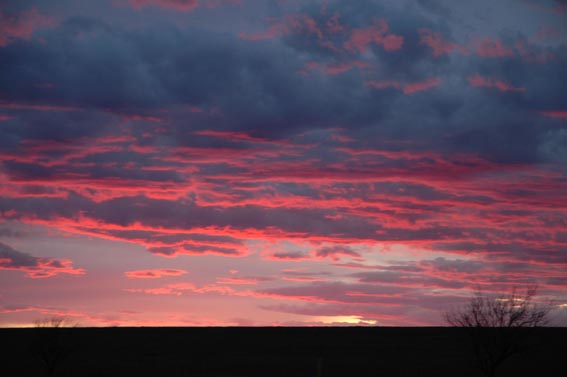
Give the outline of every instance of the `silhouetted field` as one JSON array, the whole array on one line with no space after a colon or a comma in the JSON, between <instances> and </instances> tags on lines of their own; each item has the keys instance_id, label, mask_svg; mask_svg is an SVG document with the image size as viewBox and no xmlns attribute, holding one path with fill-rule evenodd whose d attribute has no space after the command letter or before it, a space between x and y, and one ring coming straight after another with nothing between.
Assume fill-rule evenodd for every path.
<instances>
[{"instance_id":1,"label":"silhouetted field","mask_svg":"<svg viewBox=\"0 0 567 377\"><path fill-rule=\"evenodd\" d=\"M39 357L55 358L53 376L88 376L92 377L123 376L150 376L281 377L285 376L354 377L360 376L387 377L463 377L481 375L475 368L475 358L465 329L453 328L288 328L73 328L51 329L0 329L0 334L3 346L0 376L43 376L49 373ZM541 328L533 330L525 350L504 363L496 376L557 376L563 373L567 360L567 328Z\"/></svg>"}]
</instances>

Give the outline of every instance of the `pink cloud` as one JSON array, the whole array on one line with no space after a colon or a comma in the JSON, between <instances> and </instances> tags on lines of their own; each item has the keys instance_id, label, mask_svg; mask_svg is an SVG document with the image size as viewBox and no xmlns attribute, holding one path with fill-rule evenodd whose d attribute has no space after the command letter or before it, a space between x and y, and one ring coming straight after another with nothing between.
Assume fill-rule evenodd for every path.
<instances>
[{"instance_id":1,"label":"pink cloud","mask_svg":"<svg viewBox=\"0 0 567 377\"><path fill-rule=\"evenodd\" d=\"M196 288L195 285L188 283L179 283L175 284L170 284L162 287L150 288L144 288L146 289L138 288L128 288L124 290L132 293L143 293L151 295L168 295L181 296L186 291L195 291Z\"/></svg>"},{"instance_id":2,"label":"pink cloud","mask_svg":"<svg viewBox=\"0 0 567 377\"><path fill-rule=\"evenodd\" d=\"M313 18L308 16L304 16L303 20L306 29L309 33L314 34L319 38L323 38L323 33L319 27L317 23Z\"/></svg>"},{"instance_id":3,"label":"pink cloud","mask_svg":"<svg viewBox=\"0 0 567 377\"><path fill-rule=\"evenodd\" d=\"M476 50L478 54L483 57L493 57L491 58L500 57L510 57L514 55L512 48L506 46L498 39L485 38L478 41L477 42Z\"/></svg>"},{"instance_id":4,"label":"pink cloud","mask_svg":"<svg viewBox=\"0 0 567 377\"><path fill-rule=\"evenodd\" d=\"M453 42L443 39L439 32L435 32L427 28L423 28L418 30L420 38L420 44L426 45L432 49L432 54L436 57L449 53L455 50L464 55L466 55L469 53L468 49L457 44Z\"/></svg>"},{"instance_id":5,"label":"pink cloud","mask_svg":"<svg viewBox=\"0 0 567 377\"><path fill-rule=\"evenodd\" d=\"M162 118L154 116L143 115L133 114L126 114L122 115L123 120L132 121L142 121L160 123L162 122Z\"/></svg>"},{"instance_id":6,"label":"pink cloud","mask_svg":"<svg viewBox=\"0 0 567 377\"><path fill-rule=\"evenodd\" d=\"M286 281L303 282L322 282L327 281L327 279L315 277L299 276L284 276L283 275L282 280Z\"/></svg>"},{"instance_id":7,"label":"pink cloud","mask_svg":"<svg viewBox=\"0 0 567 377\"><path fill-rule=\"evenodd\" d=\"M527 89L523 87L515 87L506 82L502 80L481 76L477 73L476 74L468 77L468 81L472 86L479 87L494 88L500 91L504 92L511 91L522 92Z\"/></svg>"},{"instance_id":8,"label":"pink cloud","mask_svg":"<svg viewBox=\"0 0 567 377\"><path fill-rule=\"evenodd\" d=\"M399 90L405 94L409 95L432 88L440 85L442 81L438 78L431 78L423 81L411 82L403 82L391 80L382 81L378 80L368 80L365 85L376 89L381 89L394 88Z\"/></svg>"},{"instance_id":9,"label":"pink cloud","mask_svg":"<svg viewBox=\"0 0 567 377\"><path fill-rule=\"evenodd\" d=\"M139 289L135 288L129 288L124 290L133 293L143 293L153 295L168 295L181 296L187 292L200 294L213 293L221 294L223 295L235 293L234 289L228 286L210 285L206 285L199 287L194 284L184 282L186 283L181 283L169 284L161 287L151 288L143 288Z\"/></svg>"},{"instance_id":10,"label":"pink cloud","mask_svg":"<svg viewBox=\"0 0 567 377\"><path fill-rule=\"evenodd\" d=\"M375 21L373 25L366 28L353 29L348 40L344 44L344 49L351 51L365 52L372 43L383 46L384 49L388 51L393 51L401 49L404 40L402 36L392 34L388 34L389 26L385 19L379 19L381 20Z\"/></svg>"},{"instance_id":11,"label":"pink cloud","mask_svg":"<svg viewBox=\"0 0 567 377\"><path fill-rule=\"evenodd\" d=\"M300 14L292 14L294 15L289 15L279 20L271 20L271 24L265 32L253 33L241 32L238 36L242 39L256 41L276 38L283 35L304 33L314 35L319 39L323 39L324 35L324 31L313 18L308 15Z\"/></svg>"},{"instance_id":12,"label":"pink cloud","mask_svg":"<svg viewBox=\"0 0 567 377\"><path fill-rule=\"evenodd\" d=\"M129 278L134 278L151 279L160 278L164 276L179 276L183 275L187 273L187 271L178 269L150 269L146 270L140 270L128 271L123 274Z\"/></svg>"},{"instance_id":13,"label":"pink cloud","mask_svg":"<svg viewBox=\"0 0 567 377\"><path fill-rule=\"evenodd\" d=\"M241 32L239 38L255 41L276 38L285 35L293 34L310 35L315 36L319 45L330 49L337 52L341 50L330 40L324 38L328 35L339 34L344 34L349 38L342 44L345 50L353 52L365 52L371 44L381 45L387 51L393 51L401 49L404 41L403 37L399 35L388 33L389 26L386 20L382 19L375 21L370 27L362 28L348 29L339 22L339 14L335 14L322 23L318 23L315 19L308 15L302 14L289 15L280 20L272 20L270 25L264 32L253 33Z\"/></svg>"},{"instance_id":14,"label":"pink cloud","mask_svg":"<svg viewBox=\"0 0 567 377\"><path fill-rule=\"evenodd\" d=\"M256 285L261 282L273 280L272 278L262 277L244 277L230 276L228 277L220 277L216 279L219 284L226 285Z\"/></svg>"},{"instance_id":15,"label":"pink cloud","mask_svg":"<svg viewBox=\"0 0 567 377\"><path fill-rule=\"evenodd\" d=\"M199 0L129 0L132 5L136 8L140 8L150 6L158 6L177 10L182 11L191 11L198 7L199 3Z\"/></svg>"},{"instance_id":16,"label":"pink cloud","mask_svg":"<svg viewBox=\"0 0 567 377\"><path fill-rule=\"evenodd\" d=\"M554 118L563 119L567 119L567 110L557 110L553 111L541 111L540 113L545 116Z\"/></svg>"},{"instance_id":17,"label":"pink cloud","mask_svg":"<svg viewBox=\"0 0 567 377\"><path fill-rule=\"evenodd\" d=\"M74 268L72 261L65 259L42 258L33 256L16 250L6 244L0 243L0 270L15 270L24 272L28 278L46 278L56 276L60 274L81 275L85 275L85 270L78 268Z\"/></svg>"},{"instance_id":18,"label":"pink cloud","mask_svg":"<svg viewBox=\"0 0 567 377\"><path fill-rule=\"evenodd\" d=\"M70 106L66 106L43 104L31 104L27 103L11 102L0 100L0 107L3 108L17 110L25 110L48 111L59 111L63 112L72 111L77 111L81 109L79 108Z\"/></svg>"},{"instance_id":19,"label":"pink cloud","mask_svg":"<svg viewBox=\"0 0 567 377\"><path fill-rule=\"evenodd\" d=\"M73 326L76 324L80 326L86 325L101 326L117 326L121 324L118 319L107 315L98 315L76 310L72 310L64 308L51 307L36 305L20 305L1 309L0 307L0 313L4 314L9 313L17 313L34 312L42 316L49 317L56 317L63 318L68 322L64 325ZM29 322L23 322L24 325L34 325L37 318L34 314L34 321L30 320Z\"/></svg>"},{"instance_id":20,"label":"pink cloud","mask_svg":"<svg viewBox=\"0 0 567 377\"><path fill-rule=\"evenodd\" d=\"M369 67L371 63L359 60L355 60L353 61L338 63L329 63L307 62L303 68L300 72L302 74L307 74L314 70L318 69L322 72L328 75L336 75L341 74L356 68L363 69Z\"/></svg>"},{"instance_id":21,"label":"pink cloud","mask_svg":"<svg viewBox=\"0 0 567 377\"><path fill-rule=\"evenodd\" d=\"M397 35L393 34L388 34L383 38L382 43L383 46L386 51L393 51L401 49L404 40L402 36Z\"/></svg>"},{"instance_id":22,"label":"pink cloud","mask_svg":"<svg viewBox=\"0 0 567 377\"><path fill-rule=\"evenodd\" d=\"M189 148L169 150L165 157L156 154L155 148L140 148L141 153L148 153L149 168L159 169L162 159L178 154L179 159L175 169L183 172L185 165L221 163L240 168L236 173L218 172L211 175L217 183L201 179L197 170L190 170L193 182L171 182L179 195L191 190L195 196L195 203L185 210L197 212L206 222L184 227L187 218L172 216L187 205L165 191L159 200L146 200L153 190L164 191L164 181L131 181L132 188L124 187L123 180L86 178L72 170L73 159L112 151L121 143L130 144L130 138L124 136L93 140L91 147L61 143L26 143L24 152L9 158L28 159L43 164L58 164L57 176L49 179L12 174L0 187L3 194L5 185L19 189L18 195L41 198L45 195L61 195L85 191L110 191L111 195L97 204L91 203L92 208L110 208L113 198L121 198L134 211L140 211L135 222L115 223L97 211L75 217L26 214L14 198L15 211L3 211L2 217L32 224L43 224L66 232L138 244L155 253L171 257L177 254L240 256L251 253L244 240L261 239L272 242L301 240L309 245L298 244L298 250L321 248L321 242L380 244L402 243L426 250L433 249L432 241L442 236L454 241L468 241L478 239L479 235L463 233L460 229L491 229L482 233L489 239L523 238L511 234L511 228L502 224L529 223L540 232L554 232L549 225L545 226L533 211L554 208L565 199L565 186L554 176L536 176L531 183L523 174L531 177L534 172L507 172L505 181L491 173L511 168L465 156L445 158L438 152L414 152L410 149L381 150L334 148L344 163L336 163L331 166L306 158L301 161L272 161L280 155L262 155L264 149L237 151L221 148ZM264 257L283 263L304 260L316 261L312 253L285 251L291 248L282 248ZM208 131L198 136L249 142L250 135L242 133ZM295 193L277 192L265 188L275 186L279 182L292 183L303 189ZM372 185L400 183L408 186L407 191L381 192ZM259 212L268 213L270 219L283 219L267 226L251 220ZM306 224L318 223L326 225L298 231L294 224L307 215L310 219ZM447 252L464 254L468 246L446 244ZM161 214L164 210L170 215L153 222L151 216L138 216L143 213ZM543 194L527 198L520 193L526 190L535 190ZM226 221L226 217L244 220L247 224L242 226ZM361 232L350 227L354 222L371 230ZM435 193L434 198L418 195L422 190ZM57 161L47 158L56 151L62 156ZM337 182L347 182L353 187L346 191ZM388 83L401 92L404 83ZM320 195L315 196L301 193L316 190ZM284 143L274 148L284 150L290 146ZM502 256L510 257L509 252L496 250ZM295 210L300 215L287 219ZM516 258L529 258L531 254L527 253ZM242 210L252 212L241 218ZM526 241L524 248L534 247ZM499 235L496 230L505 231L505 235ZM439 234L432 232L432 228L439 229ZM42 187L56 191L37 190ZM479 254L486 251L474 249Z\"/></svg>"},{"instance_id":23,"label":"pink cloud","mask_svg":"<svg viewBox=\"0 0 567 377\"><path fill-rule=\"evenodd\" d=\"M429 89L440 85L441 84L441 80L437 78L431 78L424 81L407 83L403 85L403 93L406 94L411 94Z\"/></svg>"},{"instance_id":24,"label":"pink cloud","mask_svg":"<svg viewBox=\"0 0 567 377\"><path fill-rule=\"evenodd\" d=\"M34 8L32 8L17 15L9 15L0 10L0 47L5 46L17 39L29 40L36 29L50 27L54 25L54 21L50 17L42 15Z\"/></svg>"}]
</instances>

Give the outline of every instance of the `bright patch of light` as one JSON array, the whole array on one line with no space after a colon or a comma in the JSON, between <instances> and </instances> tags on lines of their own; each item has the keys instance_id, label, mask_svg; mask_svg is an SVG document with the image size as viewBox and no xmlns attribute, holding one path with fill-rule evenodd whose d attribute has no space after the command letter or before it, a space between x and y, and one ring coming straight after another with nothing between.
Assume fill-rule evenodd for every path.
<instances>
[{"instance_id":1,"label":"bright patch of light","mask_svg":"<svg viewBox=\"0 0 567 377\"><path fill-rule=\"evenodd\" d=\"M363 320L358 316L351 315L353 316L321 316L316 318L315 321L320 322L324 324L342 324L363 325L376 325L377 321L373 320Z\"/></svg>"}]
</instances>

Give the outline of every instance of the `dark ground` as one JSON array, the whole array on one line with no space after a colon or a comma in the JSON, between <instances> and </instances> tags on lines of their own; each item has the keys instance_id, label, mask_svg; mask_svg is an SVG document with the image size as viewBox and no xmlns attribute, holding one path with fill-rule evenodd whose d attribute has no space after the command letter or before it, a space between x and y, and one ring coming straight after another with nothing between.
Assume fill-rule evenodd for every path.
<instances>
[{"instance_id":1,"label":"dark ground","mask_svg":"<svg viewBox=\"0 0 567 377\"><path fill-rule=\"evenodd\" d=\"M41 354L55 362L54 376L92 377L129 376L143 377L148 376L281 377L285 376L342 377L464 377L481 375L475 367L475 359L465 329L449 328L366 328L362 327L340 328L281 328L74 328L52 329L0 329L2 348L0 359L0 375L5 377L44 376L48 370L40 361ZM498 372L496 376L535 376L542 377L563 375L567 362L567 328L541 328L531 331L527 350L507 360Z\"/></svg>"}]
</instances>

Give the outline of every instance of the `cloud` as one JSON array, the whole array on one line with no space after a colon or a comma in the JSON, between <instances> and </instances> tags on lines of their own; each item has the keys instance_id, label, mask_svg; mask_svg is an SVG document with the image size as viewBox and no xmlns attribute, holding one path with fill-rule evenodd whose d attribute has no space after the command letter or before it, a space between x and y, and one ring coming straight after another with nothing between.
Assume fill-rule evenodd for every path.
<instances>
[{"instance_id":1,"label":"cloud","mask_svg":"<svg viewBox=\"0 0 567 377\"><path fill-rule=\"evenodd\" d=\"M454 42L447 40L443 38L440 32L433 31L427 28L419 28L418 31L420 39L419 43L428 46L432 51L433 56L438 57L456 51L463 55L471 54L470 53L469 49L458 44Z\"/></svg>"},{"instance_id":2,"label":"cloud","mask_svg":"<svg viewBox=\"0 0 567 377\"><path fill-rule=\"evenodd\" d=\"M191 11L199 6L199 0L128 0L135 8L140 8L148 6L157 6L171 9L181 11Z\"/></svg>"},{"instance_id":3,"label":"cloud","mask_svg":"<svg viewBox=\"0 0 567 377\"><path fill-rule=\"evenodd\" d=\"M41 258L35 257L29 254L18 251L3 243L0 243L0 269L5 270L15 270L24 272L28 278L46 278L56 276L60 274L81 275L85 275L85 270L80 268L74 268L71 261L66 259L61 259Z\"/></svg>"},{"instance_id":4,"label":"cloud","mask_svg":"<svg viewBox=\"0 0 567 377\"><path fill-rule=\"evenodd\" d=\"M385 305L390 304L396 305L400 301L400 297L390 296L401 291L397 288L387 287L381 287L364 284L358 284L334 282L316 282L297 286L293 286L273 288L256 291L255 295L277 299L309 302L318 303L332 303L339 304L343 303L376 304L380 303ZM357 294L356 292L362 292L367 294Z\"/></svg>"},{"instance_id":5,"label":"cloud","mask_svg":"<svg viewBox=\"0 0 567 377\"><path fill-rule=\"evenodd\" d=\"M160 287L152 288L128 288L124 290L133 293L142 293L152 295L163 295L182 296L188 292L192 293L201 294L213 293L225 295L234 293L234 289L228 286L222 286L214 284L201 286L201 287L195 285L191 283L184 282L182 283L168 284Z\"/></svg>"},{"instance_id":6,"label":"cloud","mask_svg":"<svg viewBox=\"0 0 567 377\"><path fill-rule=\"evenodd\" d=\"M443 257L439 257L433 260L423 261L420 264L427 267L434 267L435 269L440 271L461 272L470 274L478 272L484 268L486 268L486 265L480 261L472 261L456 259L454 260L449 260Z\"/></svg>"},{"instance_id":7,"label":"cloud","mask_svg":"<svg viewBox=\"0 0 567 377\"><path fill-rule=\"evenodd\" d=\"M364 69L369 67L372 65L368 62L357 60L353 60L355 61L337 63L323 64L316 62L307 62L303 68L299 72L302 74L310 74L313 70L318 70L328 75L335 75L342 74L356 68L360 69Z\"/></svg>"},{"instance_id":8,"label":"cloud","mask_svg":"<svg viewBox=\"0 0 567 377\"><path fill-rule=\"evenodd\" d=\"M494 88L500 91L505 92L509 91L522 92L527 89L523 87L515 87L504 81L496 79L481 76L480 74L476 73L476 74L468 77L468 80L471 86L480 87Z\"/></svg>"},{"instance_id":9,"label":"cloud","mask_svg":"<svg viewBox=\"0 0 567 377\"><path fill-rule=\"evenodd\" d=\"M394 88L399 90L405 94L409 95L435 87L441 85L441 80L437 78L432 78L422 81L412 82L408 82L404 83L396 81L387 81L371 80L366 82L366 85L372 88L377 89L381 89Z\"/></svg>"},{"instance_id":10,"label":"cloud","mask_svg":"<svg viewBox=\"0 0 567 377\"><path fill-rule=\"evenodd\" d=\"M505 45L498 39L485 38L477 41L476 50L479 56L484 57L493 58L497 58L510 57L514 55L513 49Z\"/></svg>"},{"instance_id":11,"label":"cloud","mask_svg":"<svg viewBox=\"0 0 567 377\"><path fill-rule=\"evenodd\" d=\"M55 23L53 19L40 13L35 7L18 13L11 14L7 13L0 7L0 48L21 39L25 40L29 40L32 36L35 30L48 27L53 27Z\"/></svg>"},{"instance_id":12,"label":"cloud","mask_svg":"<svg viewBox=\"0 0 567 377\"><path fill-rule=\"evenodd\" d=\"M403 37L395 34L388 33L389 29L388 22L384 19L381 19L374 21L373 25L365 28L356 28L352 30L348 40L344 42L344 49L351 51L365 52L371 44L381 45L386 51L393 51L401 49L404 41Z\"/></svg>"},{"instance_id":13,"label":"cloud","mask_svg":"<svg viewBox=\"0 0 567 377\"><path fill-rule=\"evenodd\" d=\"M331 247L324 247L317 250L314 253L317 258L329 258L335 261L339 261L342 256L352 257L356 259L357 258L361 258L361 255L347 246L335 246Z\"/></svg>"},{"instance_id":14,"label":"cloud","mask_svg":"<svg viewBox=\"0 0 567 377\"><path fill-rule=\"evenodd\" d=\"M432 291L465 292L477 281L498 288L528 279L539 280L552 295L565 285L558 271L565 245L566 207L564 99L567 49L555 40L536 40L537 28L519 12L508 13L498 25L486 25L458 7L422 0L419 7L404 9L381 2L328 1L326 7L316 2L243 2L240 9L201 10L218 2L145 1L138 2L139 11L90 2L84 9L69 1L66 8L38 2L36 14L52 16L58 23L4 36L0 69L0 218L26 227L41 226L66 234L127 243L158 256L206 261L210 258L247 272L244 276L218 277L217 284L134 286L135 292L172 295L223 292L252 300L294 300L313 307L288 309L366 318L380 317L367 307L379 303L397 308L387 323L430 321L434 305L459 296L454 292L436 300ZM280 273L279 280L263 281L257 270L269 266L276 270L290 266L310 266L313 274ZM177 276L160 269L135 271L123 266L132 276ZM50 260L28 256L37 269L60 271ZM13 2L2 14L26 15L28 3ZM6 256L3 263L14 268L16 262ZM427 314L410 309L416 305ZM254 292L238 289L253 286Z\"/></svg>"},{"instance_id":15,"label":"cloud","mask_svg":"<svg viewBox=\"0 0 567 377\"><path fill-rule=\"evenodd\" d=\"M242 277L236 276L231 276L227 277L221 277L217 278L217 282L222 285L256 285L262 282L270 281L274 279L269 277L265 277L257 276L259 277L251 276L246 276Z\"/></svg>"},{"instance_id":16,"label":"cloud","mask_svg":"<svg viewBox=\"0 0 567 377\"><path fill-rule=\"evenodd\" d=\"M550 161L558 161L567 162L567 129L560 129L558 130L550 130L544 137L543 141L540 145L539 151L542 155L546 159Z\"/></svg>"},{"instance_id":17,"label":"cloud","mask_svg":"<svg viewBox=\"0 0 567 377\"><path fill-rule=\"evenodd\" d=\"M267 39L271 39L281 37L286 35L301 34L306 33L314 36L319 39L322 39L324 34L323 30L313 18L306 14L290 14L292 15L287 15L280 20L272 21L271 25L263 32L254 33L240 32L239 37L246 40L255 41L259 41Z\"/></svg>"},{"instance_id":18,"label":"cloud","mask_svg":"<svg viewBox=\"0 0 567 377\"><path fill-rule=\"evenodd\" d=\"M309 259L310 258L308 254L304 252L300 251L276 251L268 255L264 258L278 260L294 260L298 261L300 260Z\"/></svg>"},{"instance_id":19,"label":"cloud","mask_svg":"<svg viewBox=\"0 0 567 377\"><path fill-rule=\"evenodd\" d=\"M548 117L555 118L563 119L567 119L567 111L563 111L559 110L557 111L542 111L541 114Z\"/></svg>"},{"instance_id":20,"label":"cloud","mask_svg":"<svg viewBox=\"0 0 567 377\"><path fill-rule=\"evenodd\" d=\"M139 270L127 271L123 274L129 278L134 278L151 279L160 278L166 276L180 276L187 273L187 271L178 269L147 269L145 270Z\"/></svg>"}]
</instances>

